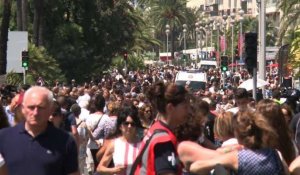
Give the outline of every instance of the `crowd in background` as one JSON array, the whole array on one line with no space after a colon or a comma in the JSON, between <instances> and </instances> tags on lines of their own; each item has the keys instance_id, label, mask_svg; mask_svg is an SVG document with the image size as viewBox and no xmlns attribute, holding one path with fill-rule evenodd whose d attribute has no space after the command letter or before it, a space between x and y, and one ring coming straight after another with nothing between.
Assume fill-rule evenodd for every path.
<instances>
[{"instance_id":1,"label":"crowd in background","mask_svg":"<svg viewBox=\"0 0 300 175\"><path fill-rule=\"evenodd\" d=\"M54 126L70 133L75 139L78 149L79 170L81 174L89 173L108 174L130 174L133 166L136 174L149 173L150 169L160 173L186 174L217 173L218 169L224 168L223 173L250 174L278 174L299 173L300 164L298 159L300 144L300 129L299 92L291 89L286 90L280 89L275 69L266 76L270 84L266 88L266 99L259 98L256 102L245 89L236 87L251 76L244 70L223 73L224 83L220 72L216 69L201 70L207 72L207 88L195 91L187 86L183 87L174 84L176 73L184 68L171 66L163 67L149 67L144 71L131 71L126 75L122 74L116 70L96 80L79 86L74 79L69 85L58 83L48 87L54 95L54 108L49 120ZM15 87L11 86L2 86L0 91L3 108L0 108L0 128L11 127L23 122L24 118L21 110L24 93L30 86ZM145 153L138 165L134 164L143 147L147 147L146 140L156 141L151 136L156 135L154 127L165 127L168 134L168 144L157 143L158 150L154 149L153 154L163 156L154 158L154 167L145 167ZM174 163L172 158L166 153L175 153L174 158L179 158L182 163ZM158 133L159 137L164 138L163 134ZM285 101L280 101L283 96Z\"/></svg>"}]
</instances>

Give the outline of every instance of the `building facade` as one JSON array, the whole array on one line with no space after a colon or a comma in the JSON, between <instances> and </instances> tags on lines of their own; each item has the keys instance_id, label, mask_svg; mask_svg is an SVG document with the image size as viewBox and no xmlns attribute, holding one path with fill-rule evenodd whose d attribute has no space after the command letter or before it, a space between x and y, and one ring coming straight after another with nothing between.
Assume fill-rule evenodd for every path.
<instances>
[{"instance_id":1,"label":"building facade","mask_svg":"<svg viewBox=\"0 0 300 175\"><path fill-rule=\"evenodd\" d=\"M257 16L259 11L258 10L257 1L262 1L260 0L188 0L187 5L187 7L194 8L199 8L205 11L209 11L211 12L211 16L220 16L225 15L223 14L229 15L232 13L238 13L239 9L243 9L246 16L250 16L255 17ZM273 19L277 20L275 21L279 20L280 14L277 10L276 4L278 3L278 0L267 0L266 5L266 12L267 16L277 16Z\"/></svg>"}]
</instances>

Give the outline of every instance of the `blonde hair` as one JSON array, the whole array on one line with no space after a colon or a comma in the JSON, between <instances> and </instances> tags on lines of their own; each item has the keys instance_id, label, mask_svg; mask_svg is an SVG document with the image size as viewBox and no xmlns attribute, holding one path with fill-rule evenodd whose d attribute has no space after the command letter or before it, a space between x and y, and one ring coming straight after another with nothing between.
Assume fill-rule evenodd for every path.
<instances>
[{"instance_id":1,"label":"blonde hair","mask_svg":"<svg viewBox=\"0 0 300 175\"><path fill-rule=\"evenodd\" d=\"M214 127L214 133L218 138L224 140L222 139L229 138L234 138L233 120L233 113L229 112L226 112L219 114L217 118L216 116Z\"/></svg>"}]
</instances>

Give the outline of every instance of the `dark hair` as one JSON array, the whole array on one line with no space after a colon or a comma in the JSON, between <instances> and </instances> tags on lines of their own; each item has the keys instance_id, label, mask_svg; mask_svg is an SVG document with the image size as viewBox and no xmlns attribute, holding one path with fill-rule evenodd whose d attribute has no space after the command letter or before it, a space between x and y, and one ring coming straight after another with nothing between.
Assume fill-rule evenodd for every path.
<instances>
[{"instance_id":1,"label":"dark hair","mask_svg":"<svg viewBox=\"0 0 300 175\"><path fill-rule=\"evenodd\" d=\"M295 157L295 151L294 146L292 142L291 133L288 126L286 121L285 120L284 115L281 109L281 106L272 100L268 99L264 99L259 102L256 107L256 110L261 113L272 127L273 127L279 138L276 140L275 149L278 149L282 154L286 162L289 164L292 162Z\"/></svg>"},{"instance_id":2,"label":"dark hair","mask_svg":"<svg viewBox=\"0 0 300 175\"><path fill-rule=\"evenodd\" d=\"M89 109L91 113L93 113L97 111L103 111L103 109L105 106L105 101L104 97L100 94L95 94L91 99Z\"/></svg>"},{"instance_id":3,"label":"dark hair","mask_svg":"<svg viewBox=\"0 0 300 175\"><path fill-rule=\"evenodd\" d=\"M238 88L235 92L235 99L239 99L248 98L248 93L246 89L244 88Z\"/></svg>"},{"instance_id":4,"label":"dark hair","mask_svg":"<svg viewBox=\"0 0 300 175\"><path fill-rule=\"evenodd\" d=\"M279 89L276 89L272 91L272 97L275 99L279 99L281 97L281 93Z\"/></svg>"},{"instance_id":5,"label":"dark hair","mask_svg":"<svg viewBox=\"0 0 300 175\"><path fill-rule=\"evenodd\" d=\"M163 114L167 113L166 112L166 109L165 109L168 103L171 103L176 106L177 105L187 100L186 98L187 92L184 86L177 85L172 83L168 84L164 84L162 81L155 83L154 85L150 87L147 93L147 96L153 107L159 112Z\"/></svg>"},{"instance_id":6,"label":"dark hair","mask_svg":"<svg viewBox=\"0 0 300 175\"><path fill-rule=\"evenodd\" d=\"M281 109L282 109L286 110L288 119L287 124L289 124L292 119L294 115L293 110L292 112L292 108L287 104L285 103L281 105Z\"/></svg>"},{"instance_id":7,"label":"dark hair","mask_svg":"<svg viewBox=\"0 0 300 175\"><path fill-rule=\"evenodd\" d=\"M135 124L136 127L138 128L142 128L142 126L140 120L138 116L138 111L136 107L132 106L131 107L125 106L127 107L122 107L118 112L118 117L116 123L116 125L114 131L107 137L111 138L115 138L119 136L121 136L122 132L120 129L120 127L126 120L128 116L130 116Z\"/></svg>"},{"instance_id":8,"label":"dark hair","mask_svg":"<svg viewBox=\"0 0 300 175\"><path fill-rule=\"evenodd\" d=\"M174 133L179 142L187 140L192 141L197 141L200 136L201 136L203 127L204 119L205 118L202 113L197 112L197 109L198 107L194 102L191 106L191 110L189 110L189 114L187 119L182 123L179 125L174 129Z\"/></svg>"},{"instance_id":9,"label":"dark hair","mask_svg":"<svg viewBox=\"0 0 300 175\"><path fill-rule=\"evenodd\" d=\"M9 124L7 116L3 107L2 108L2 104L0 101L1 106L0 104L0 129L4 128L9 127Z\"/></svg>"},{"instance_id":10,"label":"dark hair","mask_svg":"<svg viewBox=\"0 0 300 175\"><path fill-rule=\"evenodd\" d=\"M268 148L274 148L274 144L275 146L278 138L278 136L274 129L261 113L251 111L247 110L246 111L240 110L237 115L234 115L233 122L233 126L235 133L236 138L238 139L239 143L243 145L247 148L255 150L255 149Z\"/></svg>"},{"instance_id":11,"label":"dark hair","mask_svg":"<svg viewBox=\"0 0 300 175\"><path fill-rule=\"evenodd\" d=\"M195 108L196 115L207 116L210 112L210 107L207 101L195 99L194 103L192 104L196 107Z\"/></svg>"},{"instance_id":12,"label":"dark hair","mask_svg":"<svg viewBox=\"0 0 300 175\"><path fill-rule=\"evenodd\" d=\"M54 101L53 104L53 111L52 116L62 116L62 114L61 107L57 101Z\"/></svg>"},{"instance_id":13,"label":"dark hair","mask_svg":"<svg viewBox=\"0 0 300 175\"><path fill-rule=\"evenodd\" d=\"M72 105L70 109L73 114L74 112L74 114L76 117L80 115L81 111L81 110L80 106L76 103Z\"/></svg>"}]
</instances>

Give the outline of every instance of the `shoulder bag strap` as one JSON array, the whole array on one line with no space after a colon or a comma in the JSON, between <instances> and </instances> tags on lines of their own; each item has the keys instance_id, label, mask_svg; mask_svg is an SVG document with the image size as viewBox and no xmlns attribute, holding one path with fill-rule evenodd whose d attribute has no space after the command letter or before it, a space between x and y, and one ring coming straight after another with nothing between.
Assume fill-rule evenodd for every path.
<instances>
[{"instance_id":1,"label":"shoulder bag strap","mask_svg":"<svg viewBox=\"0 0 300 175\"><path fill-rule=\"evenodd\" d=\"M92 134L98 126L104 114L102 114L98 121L96 125L92 131Z\"/></svg>"},{"instance_id":2,"label":"shoulder bag strap","mask_svg":"<svg viewBox=\"0 0 300 175\"><path fill-rule=\"evenodd\" d=\"M140 151L133 164L131 168L130 174L128 175L134 175L134 173L136 169L138 166L138 164L140 164L142 160L142 158L147 147L148 147L151 140L155 134L159 133L166 132L165 130L161 129L156 129L146 142L144 146L141 151Z\"/></svg>"}]
</instances>

